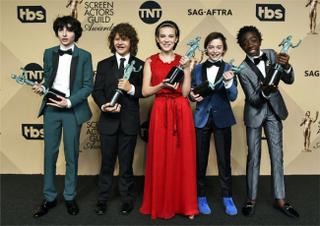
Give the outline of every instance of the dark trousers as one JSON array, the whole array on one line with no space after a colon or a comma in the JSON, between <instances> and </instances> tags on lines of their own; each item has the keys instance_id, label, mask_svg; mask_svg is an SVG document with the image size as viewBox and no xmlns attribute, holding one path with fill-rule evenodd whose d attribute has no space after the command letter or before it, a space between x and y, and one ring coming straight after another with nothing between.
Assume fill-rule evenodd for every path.
<instances>
[{"instance_id":1,"label":"dark trousers","mask_svg":"<svg viewBox=\"0 0 320 226\"><path fill-rule=\"evenodd\" d=\"M119 129L114 135L110 135L102 134L100 136L101 141L102 161L101 169L99 178L98 189L98 201L107 201L110 197L112 186L112 182L115 164L117 156L119 160L119 190L122 202L133 202L134 194L134 181L132 163L133 163L134 151L136 144L137 139L137 135L127 135Z\"/></svg>"},{"instance_id":2,"label":"dark trousers","mask_svg":"<svg viewBox=\"0 0 320 226\"><path fill-rule=\"evenodd\" d=\"M211 133L213 132L214 136L215 146L217 157L218 168L220 185L223 198L224 197L232 197L231 169L230 162L231 140L231 127L223 128L216 128L212 120L212 116L210 116L206 125L204 128L196 128L196 135L197 157L197 190L198 196L205 196L206 191L206 187L205 180L209 154Z\"/></svg>"}]
</instances>

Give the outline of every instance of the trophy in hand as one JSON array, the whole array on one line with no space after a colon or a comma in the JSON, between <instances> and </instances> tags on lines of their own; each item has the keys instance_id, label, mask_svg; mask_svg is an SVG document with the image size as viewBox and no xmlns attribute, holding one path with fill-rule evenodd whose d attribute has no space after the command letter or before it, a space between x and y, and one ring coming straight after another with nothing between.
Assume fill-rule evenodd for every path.
<instances>
[{"instance_id":1,"label":"trophy in hand","mask_svg":"<svg viewBox=\"0 0 320 226\"><path fill-rule=\"evenodd\" d=\"M142 68L141 64L138 70L134 67L135 61L133 60L129 65L128 63L124 69L124 73L123 78L125 80L129 80L130 77L132 72L139 72ZM112 98L110 102L110 106L113 107L117 102L120 96L123 95L123 91L120 89L116 89L115 93Z\"/></svg>"},{"instance_id":2,"label":"trophy in hand","mask_svg":"<svg viewBox=\"0 0 320 226\"><path fill-rule=\"evenodd\" d=\"M51 88L49 89L42 86L42 92L45 96L49 102L50 102L49 98L60 101L59 100L61 99L57 96L63 96L63 97L67 96L63 93L55 89ZM25 69L23 68L21 68L22 72L21 75L18 75L12 74L11 77L13 79L19 84L22 85L27 84L25 85L33 86L37 84L36 82L30 80L25 77Z\"/></svg>"},{"instance_id":3,"label":"trophy in hand","mask_svg":"<svg viewBox=\"0 0 320 226\"><path fill-rule=\"evenodd\" d=\"M271 70L268 73L263 83L264 86L272 86L276 87L278 84L281 78L281 72L283 72L283 67L279 64L275 64ZM279 46L283 46L280 52L280 53L284 53L287 54L290 47L295 48L299 46L301 42L301 40L295 45L293 45L291 40L292 38L291 34L284 39L282 41L279 45Z\"/></svg>"},{"instance_id":4,"label":"trophy in hand","mask_svg":"<svg viewBox=\"0 0 320 226\"><path fill-rule=\"evenodd\" d=\"M179 64L181 65L175 66L173 67L168 74L166 78L170 80L166 82L173 85L175 83L180 82L183 78L184 74L183 69L183 65ZM186 52L185 56L189 58L189 59L193 57L196 50L197 49L199 49L199 44L201 37L197 36L197 37L191 40L186 44L190 46L190 47L188 51Z\"/></svg>"},{"instance_id":5,"label":"trophy in hand","mask_svg":"<svg viewBox=\"0 0 320 226\"><path fill-rule=\"evenodd\" d=\"M215 83L210 82L207 80L194 88L193 91L194 94L198 94L203 97L209 96L212 92L217 86L218 85L223 81L224 77L225 76L221 76ZM242 70L244 66L240 66L238 67L234 65L233 66L234 59L233 59L228 63L231 65L231 69L230 70L237 74L238 73Z\"/></svg>"}]
</instances>

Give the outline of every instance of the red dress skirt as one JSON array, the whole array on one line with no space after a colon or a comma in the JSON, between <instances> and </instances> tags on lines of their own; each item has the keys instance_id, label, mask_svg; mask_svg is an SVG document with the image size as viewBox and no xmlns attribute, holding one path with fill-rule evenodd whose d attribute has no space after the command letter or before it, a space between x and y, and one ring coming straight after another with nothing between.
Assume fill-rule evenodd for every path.
<instances>
[{"instance_id":1,"label":"red dress skirt","mask_svg":"<svg viewBox=\"0 0 320 226\"><path fill-rule=\"evenodd\" d=\"M198 214L196 183L196 157L195 132L192 112L188 99L182 96L181 87L176 90L168 89L162 89L156 94L151 114L149 132L149 139L147 147L147 154L143 201L140 212L144 214L150 214L152 219L159 218L169 219L178 214L189 216ZM151 56L151 68L152 76L151 83L153 86L158 84L162 81L173 66L178 65L181 56L176 55L175 60L170 63L165 63L161 61L158 54Z\"/></svg>"}]
</instances>

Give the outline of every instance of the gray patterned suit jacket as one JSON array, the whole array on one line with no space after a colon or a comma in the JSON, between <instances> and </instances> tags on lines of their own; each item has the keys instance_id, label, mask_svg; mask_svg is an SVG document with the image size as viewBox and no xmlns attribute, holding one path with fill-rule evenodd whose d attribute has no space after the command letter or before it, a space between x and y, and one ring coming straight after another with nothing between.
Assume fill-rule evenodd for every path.
<instances>
[{"instance_id":1,"label":"gray patterned suit jacket","mask_svg":"<svg viewBox=\"0 0 320 226\"><path fill-rule=\"evenodd\" d=\"M261 82L262 75L258 68L253 64L256 69L254 71L245 59L242 63L243 69L238 76L241 85L245 95L244 120L246 126L248 127L257 128L261 126L266 115L268 106L269 105L272 109L279 119L284 120L288 117L288 112L285 103L281 94L279 90L275 92L270 94L267 98L263 97L261 91ZM276 54L274 50L270 49L263 49L262 51L267 55L269 61L266 65L266 71L267 73L276 62ZM281 75L281 79L284 83L288 84L292 84L294 81L294 73L292 67L288 74L284 70Z\"/></svg>"}]
</instances>

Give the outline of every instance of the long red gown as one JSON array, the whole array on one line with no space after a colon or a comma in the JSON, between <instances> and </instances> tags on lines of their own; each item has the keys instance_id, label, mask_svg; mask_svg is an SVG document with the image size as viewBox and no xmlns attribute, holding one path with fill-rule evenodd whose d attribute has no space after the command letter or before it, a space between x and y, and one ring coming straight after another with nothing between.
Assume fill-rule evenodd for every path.
<instances>
[{"instance_id":1,"label":"long red gown","mask_svg":"<svg viewBox=\"0 0 320 226\"><path fill-rule=\"evenodd\" d=\"M149 139L147 147L147 154L143 201L140 211L143 214L151 214L152 219L159 218L169 219L178 214L189 216L198 214L196 183L196 158L195 131L191 108L188 99L182 96L181 85L177 90L169 89L162 89L156 94L151 114L149 132ZM159 58L159 54L151 55L151 71L152 75L151 82L152 86L159 84L166 76L172 67L178 65L181 56L175 54L175 59L170 63L165 63Z\"/></svg>"}]
</instances>

